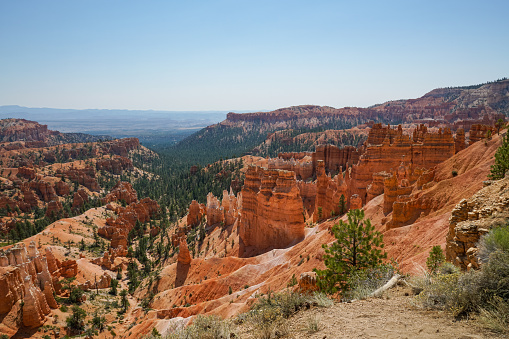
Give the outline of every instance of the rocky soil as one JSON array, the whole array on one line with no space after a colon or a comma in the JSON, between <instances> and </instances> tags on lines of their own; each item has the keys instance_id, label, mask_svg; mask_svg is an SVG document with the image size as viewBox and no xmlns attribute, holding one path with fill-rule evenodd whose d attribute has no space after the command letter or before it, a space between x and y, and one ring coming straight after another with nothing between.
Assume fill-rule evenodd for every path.
<instances>
[{"instance_id":1,"label":"rocky soil","mask_svg":"<svg viewBox=\"0 0 509 339\"><path fill-rule=\"evenodd\" d=\"M411 292L408 288L396 287L385 294L384 298L374 298L355 301L351 303L335 303L331 308L315 308L301 312L289 319L289 326L294 339L314 338L318 339L347 338L428 338L467 339L494 338L494 334L476 328L475 322L466 320L456 321L448 315L437 311L422 310L413 306ZM317 322L320 326L318 332L309 332L309 322ZM254 338L249 336L245 338Z\"/></svg>"}]
</instances>

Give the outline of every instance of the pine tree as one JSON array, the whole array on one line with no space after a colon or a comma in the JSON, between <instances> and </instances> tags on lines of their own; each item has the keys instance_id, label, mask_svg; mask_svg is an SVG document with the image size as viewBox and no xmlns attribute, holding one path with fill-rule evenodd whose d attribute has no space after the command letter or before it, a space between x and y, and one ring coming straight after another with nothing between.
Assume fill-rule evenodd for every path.
<instances>
[{"instance_id":1,"label":"pine tree","mask_svg":"<svg viewBox=\"0 0 509 339\"><path fill-rule=\"evenodd\" d=\"M495 164L491 166L491 173L487 176L491 179L496 180L504 178L506 171L509 170L509 141L506 133L502 138L502 144L497 150L495 154Z\"/></svg>"},{"instance_id":2,"label":"pine tree","mask_svg":"<svg viewBox=\"0 0 509 339\"><path fill-rule=\"evenodd\" d=\"M340 216L344 214L346 211L346 203L344 194L341 194L341 196L339 202L339 214Z\"/></svg>"},{"instance_id":3,"label":"pine tree","mask_svg":"<svg viewBox=\"0 0 509 339\"><path fill-rule=\"evenodd\" d=\"M347 213L348 219L348 223L341 221L332 227L332 232L337 240L330 247L325 244L321 245L325 250L324 261L327 268L323 270L314 269L317 274L317 283L321 290L327 293L331 294L349 289L347 278L355 271L378 266L386 256L386 253L382 253L383 243L383 235L376 231L369 219L364 219L364 210L351 210Z\"/></svg>"},{"instance_id":4,"label":"pine tree","mask_svg":"<svg viewBox=\"0 0 509 339\"><path fill-rule=\"evenodd\" d=\"M438 245L432 248L427 259L426 264L429 270L432 274L436 273L439 267L444 263L446 258L445 257L442 248Z\"/></svg>"}]
</instances>

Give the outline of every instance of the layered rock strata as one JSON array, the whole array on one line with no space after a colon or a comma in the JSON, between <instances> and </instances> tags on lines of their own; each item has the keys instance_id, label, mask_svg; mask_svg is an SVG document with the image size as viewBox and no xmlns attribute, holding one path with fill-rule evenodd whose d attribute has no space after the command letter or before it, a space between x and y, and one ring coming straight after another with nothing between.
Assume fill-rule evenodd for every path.
<instances>
[{"instance_id":1,"label":"layered rock strata","mask_svg":"<svg viewBox=\"0 0 509 339\"><path fill-rule=\"evenodd\" d=\"M296 241L303 239L304 235L304 209L294 172L279 170L269 170L258 167L251 167L247 169L244 187L241 192L241 201L239 235L243 243L246 254L251 251L258 253L271 248L283 248Z\"/></svg>"},{"instance_id":2,"label":"layered rock strata","mask_svg":"<svg viewBox=\"0 0 509 339\"><path fill-rule=\"evenodd\" d=\"M47 257L39 253L34 242L31 242L28 248L22 243L18 244L14 247L6 251L2 251L0 255L0 316L7 314L0 328L5 327L10 329L15 332L21 324L30 328L35 328L41 326L45 321L45 315L50 314L50 308L56 308L58 306L54 297L54 287L53 282L54 278L50 272ZM21 312L17 312L20 305L22 305ZM7 317L9 323L4 324ZM16 313L18 318L13 317Z\"/></svg>"}]
</instances>

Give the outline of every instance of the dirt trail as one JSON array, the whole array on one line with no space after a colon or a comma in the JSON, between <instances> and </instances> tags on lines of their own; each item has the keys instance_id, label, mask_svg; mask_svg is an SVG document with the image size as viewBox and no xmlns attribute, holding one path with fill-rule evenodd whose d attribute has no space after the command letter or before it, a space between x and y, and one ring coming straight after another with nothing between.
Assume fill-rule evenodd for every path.
<instances>
[{"instance_id":1,"label":"dirt trail","mask_svg":"<svg viewBox=\"0 0 509 339\"><path fill-rule=\"evenodd\" d=\"M435 338L460 339L497 338L496 335L482 330L477 327L474 321L454 321L451 316L442 312L421 310L411 305L412 296L405 296L410 290L401 287L397 287L388 292L383 298L375 298L355 301L351 303L336 303L330 308L314 308L300 312L288 320L291 331L290 337L295 339L312 338L320 339L343 338ZM319 331L311 334L307 329L310 319L319 319ZM241 333L241 338L248 337L247 333Z\"/></svg>"}]
</instances>

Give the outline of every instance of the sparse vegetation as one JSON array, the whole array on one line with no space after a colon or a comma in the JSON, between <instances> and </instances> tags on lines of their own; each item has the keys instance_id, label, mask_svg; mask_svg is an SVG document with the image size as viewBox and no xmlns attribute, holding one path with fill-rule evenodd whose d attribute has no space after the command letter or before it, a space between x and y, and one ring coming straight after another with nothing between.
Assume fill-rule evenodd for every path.
<instances>
[{"instance_id":1,"label":"sparse vegetation","mask_svg":"<svg viewBox=\"0 0 509 339\"><path fill-rule=\"evenodd\" d=\"M370 294L389 281L393 275L398 271L392 264L382 264L375 267L354 271L348 278L348 283L349 289L343 293L343 298L347 300L360 299L366 299Z\"/></svg>"},{"instance_id":2,"label":"sparse vegetation","mask_svg":"<svg viewBox=\"0 0 509 339\"><path fill-rule=\"evenodd\" d=\"M456 317L469 315L473 313L479 314L479 319L482 324L491 330L508 334L509 328L509 252L504 245L509 237L509 227L505 226L492 229L480 242L481 256L485 258L480 270L471 270L465 273L461 273L456 270L445 269L445 265L434 275L426 274L420 278L414 279L413 283L423 290L415 299L416 304L426 308L432 308L445 309Z\"/></svg>"},{"instance_id":3,"label":"sparse vegetation","mask_svg":"<svg viewBox=\"0 0 509 339\"><path fill-rule=\"evenodd\" d=\"M205 316L199 315L189 327L179 326L174 327L166 338L169 339L186 339L197 338L210 339L233 338L238 338L231 321L221 319L216 316ZM152 338L156 338L155 337L152 333Z\"/></svg>"}]
</instances>

